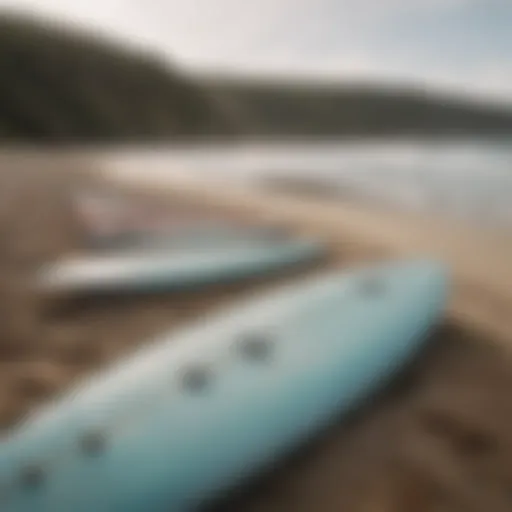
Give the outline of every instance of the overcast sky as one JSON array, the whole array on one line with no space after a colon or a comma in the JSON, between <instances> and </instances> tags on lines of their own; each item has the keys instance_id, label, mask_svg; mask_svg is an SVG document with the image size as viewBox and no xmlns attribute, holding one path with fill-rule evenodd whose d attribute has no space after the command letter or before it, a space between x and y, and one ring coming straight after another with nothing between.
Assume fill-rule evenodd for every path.
<instances>
[{"instance_id":1,"label":"overcast sky","mask_svg":"<svg viewBox=\"0 0 512 512\"><path fill-rule=\"evenodd\" d=\"M186 67L242 72L256 72L312 74L344 79L371 79L404 81L483 94L512 101L512 0L12 0L0 0L0 5L22 8L96 27L111 35L154 48Z\"/></svg>"}]
</instances>

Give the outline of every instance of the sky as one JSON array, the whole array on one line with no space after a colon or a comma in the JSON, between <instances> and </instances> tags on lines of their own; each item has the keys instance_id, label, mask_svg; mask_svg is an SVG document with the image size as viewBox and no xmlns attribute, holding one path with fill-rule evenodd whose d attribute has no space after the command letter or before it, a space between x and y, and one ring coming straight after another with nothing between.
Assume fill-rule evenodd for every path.
<instances>
[{"instance_id":1,"label":"sky","mask_svg":"<svg viewBox=\"0 0 512 512\"><path fill-rule=\"evenodd\" d=\"M512 101L512 0L123 0L0 0L0 6L25 10L99 29L106 34L133 44L150 48L191 70L221 71L227 73L315 76L338 80L365 80L396 83L410 83L415 85L479 95L493 99Z\"/></svg>"}]
</instances>

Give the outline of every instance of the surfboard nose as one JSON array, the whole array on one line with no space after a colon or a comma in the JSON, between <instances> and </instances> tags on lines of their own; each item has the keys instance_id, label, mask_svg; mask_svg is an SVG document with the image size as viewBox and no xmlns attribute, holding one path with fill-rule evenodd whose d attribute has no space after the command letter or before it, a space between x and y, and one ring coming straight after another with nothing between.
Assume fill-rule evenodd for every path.
<instances>
[{"instance_id":1,"label":"surfboard nose","mask_svg":"<svg viewBox=\"0 0 512 512\"><path fill-rule=\"evenodd\" d=\"M416 331L426 328L441 318L448 299L448 295L450 287L449 270L443 262L432 259L418 259L397 261L367 267L365 271L354 273L358 295L371 310L373 315L381 314L406 330L411 329L411 337Z\"/></svg>"},{"instance_id":2,"label":"surfboard nose","mask_svg":"<svg viewBox=\"0 0 512 512\"><path fill-rule=\"evenodd\" d=\"M449 281L449 271L446 265L440 261L422 259L402 264L395 272L399 273L405 284L417 298L418 301L424 300L427 305L427 303L438 304L444 304L448 297Z\"/></svg>"},{"instance_id":3,"label":"surfboard nose","mask_svg":"<svg viewBox=\"0 0 512 512\"><path fill-rule=\"evenodd\" d=\"M397 304L402 304L402 311L397 313L404 324L429 326L441 319L449 297L450 283L449 269L442 261L423 259L410 261L393 263L383 274L389 275L390 292L397 300Z\"/></svg>"},{"instance_id":4,"label":"surfboard nose","mask_svg":"<svg viewBox=\"0 0 512 512\"><path fill-rule=\"evenodd\" d=\"M447 266L440 261L425 259L416 259L418 260L395 261L391 263L386 263L379 266L370 266L364 275L363 282L363 287L366 283L367 291L371 292L373 287L376 293L378 287L391 286L391 288L400 289L405 292L413 293L417 297L419 293L423 293L429 296L433 294L441 298L447 291L449 280L449 274Z\"/></svg>"}]
</instances>

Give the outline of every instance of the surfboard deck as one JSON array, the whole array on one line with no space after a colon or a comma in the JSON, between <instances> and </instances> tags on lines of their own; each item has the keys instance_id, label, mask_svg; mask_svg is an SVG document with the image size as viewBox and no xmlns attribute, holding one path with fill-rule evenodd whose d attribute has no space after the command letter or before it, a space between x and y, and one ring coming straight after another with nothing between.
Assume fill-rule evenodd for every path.
<instances>
[{"instance_id":1,"label":"surfboard deck","mask_svg":"<svg viewBox=\"0 0 512 512\"><path fill-rule=\"evenodd\" d=\"M105 372L86 381L19 426L0 444L0 505L4 512L64 511L85 512L187 512L283 456L383 385L423 344L427 333L441 316L445 306L448 287L445 269L434 262L416 261L363 268L347 273L334 272L286 287L216 315L178 333L165 335Z\"/></svg>"}]
</instances>

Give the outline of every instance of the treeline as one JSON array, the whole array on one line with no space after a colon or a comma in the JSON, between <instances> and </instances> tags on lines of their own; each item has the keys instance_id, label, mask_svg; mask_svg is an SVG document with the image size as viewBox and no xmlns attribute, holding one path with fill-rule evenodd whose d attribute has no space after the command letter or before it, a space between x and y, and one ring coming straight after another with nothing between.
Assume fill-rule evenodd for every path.
<instances>
[{"instance_id":1,"label":"treeline","mask_svg":"<svg viewBox=\"0 0 512 512\"><path fill-rule=\"evenodd\" d=\"M366 85L343 86L301 82L204 77L202 81L203 85L224 95L234 104L240 117L244 119L244 126L248 133L258 136L313 136L330 137L334 136L441 135L483 135L512 134L512 109L442 96L438 94L429 94L423 90L406 89L402 90Z\"/></svg>"},{"instance_id":2,"label":"treeline","mask_svg":"<svg viewBox=\"0 0 512 512\"><path fill-rule=\"evenodd\" d=\"M24 17L3 14L0 18L0 138L13 140L55 142L80 141L126 141L132 139L160 139L203 136L235 133L237 128L207 91L153 56L128 50L87 35L82 35Z\"/></svg>"}]
</instances>

